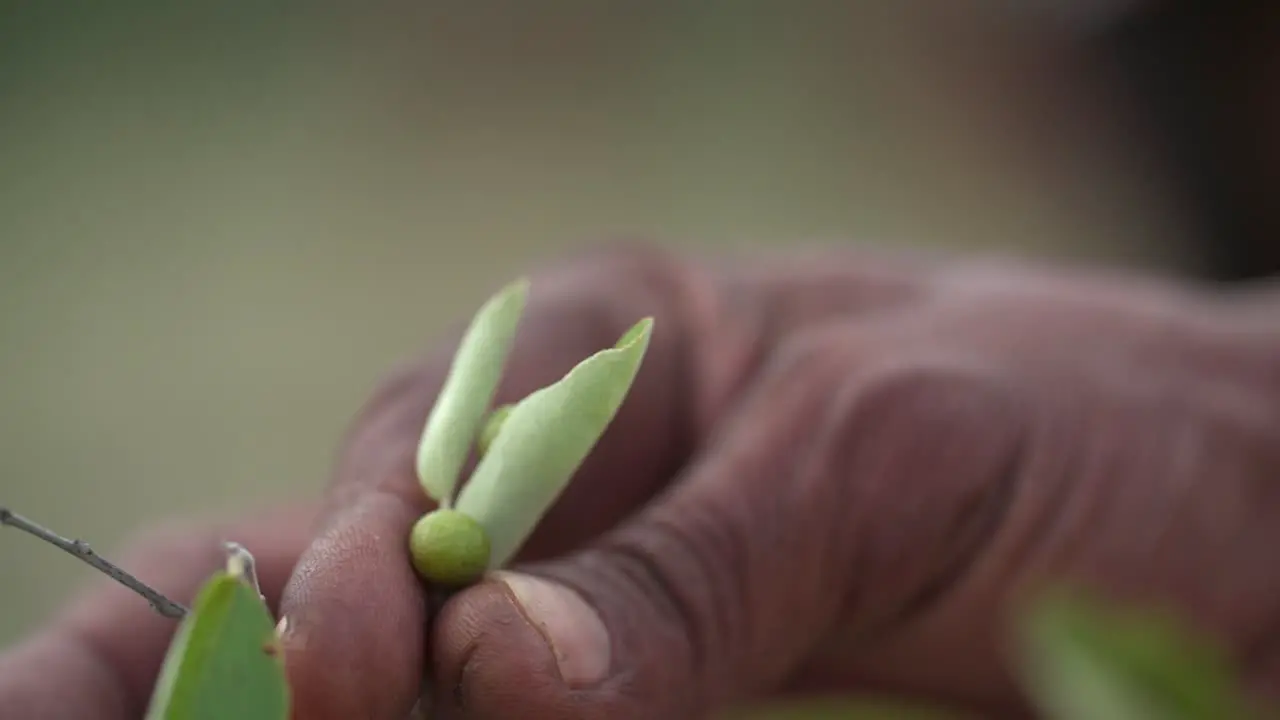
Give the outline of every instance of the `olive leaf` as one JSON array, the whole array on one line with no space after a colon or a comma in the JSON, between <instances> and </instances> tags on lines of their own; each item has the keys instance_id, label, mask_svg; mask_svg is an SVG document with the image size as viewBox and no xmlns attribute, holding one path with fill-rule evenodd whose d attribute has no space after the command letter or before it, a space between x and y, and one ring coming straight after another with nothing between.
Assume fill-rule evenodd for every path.
<instances>
[{"instance_id":1,"label":"olive leaf","mask_svg":"<svg viewBox=\"0 0 1280 720\"><path fill-rule=\"evenodd\" d=\"M1024 683L1043 713L1054 720L1242 720L1258 717L1246 702L1225 659L1211 643L1190 633L1170 616L1152 609L1120 610L1080 594L1058 590L1042 599L1027 617L1021 630L1022 668Z\"/></svg>"},{"instance_id":2,"label":"olive leaf","mask_svg":"<svg viewBox=\"0 0 1280 720\"><path fill-rule=\"evenodd\" d=\"M508 404L496 408L488 417L484 424L477 441L477 451L480 457L485 456L514 405Z\"/></svg>"},{"instance_id":3,"label":"olive leaf","mask_svg":"<svg viewBox=\"0 0 1280 720\"><path fill-rule=\"evenodd\" d=\"M647 349L653 325L653 318L645 318L627 331L613 348L603 350L582 361L558 382L534 392L510 409L475 471L458 496L457 509L475 519L487 532L491 544L490 569L502 567L515 553L566 486L613 419L631 387Z\"/></svg>"},{"instance_id":4,"label":"olive leaf","mask_svg":"<svg viewBox=\"0 0 1280 720\"><path fill-rule=\"evenodd\" d=\"M483 305L475 316L461 341L439 394L426 421L416 457L416 470L420 481L428 496L445 508L451 503L463 467L485 419L502 375L527 298L529 282L521 279L505 287Z\"/></svg>"},{"instance_id":5,"label":"olive leaf","mask_svg":"<svg viewBox=\"0 0 1280 720\"><path fill-rule=\"evenodd\" d=\"M181 623L169 648L146 715L147 720L213 720L224 718L243 720L288 720L290 697L282 659L277 647L273 621L257 590L245 575L238 573L234 558L228 571L216 573L202 588L190 612Z\"/></svg>"}]
</instances>

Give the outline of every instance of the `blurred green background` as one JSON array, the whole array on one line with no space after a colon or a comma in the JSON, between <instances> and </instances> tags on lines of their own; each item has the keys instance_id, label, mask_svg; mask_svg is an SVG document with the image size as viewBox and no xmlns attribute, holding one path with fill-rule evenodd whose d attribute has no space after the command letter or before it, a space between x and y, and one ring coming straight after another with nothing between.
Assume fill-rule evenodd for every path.
<instances>
[{"instance_id":1,"label":"blurred green background","mask_svg":"<svg viewBox=\"0 0 1280 720\"><path fill-rule=\"evenodd\" d=\"M564 2L536 3L281 2L164 3L12 2L0 9L0 502L109 551L138 527L173 513L230 511L322 490L336 438L382 372L473 310L497 285L523 269L577 248L628 236L698 250L821 242L1012 251L1134 265L1175 265L1170 217L1106 91L1054 27L999 3ZM16 534L0 536L0 643L11 643L89 578L89 570Z\"/></svg>"}]
</instances>

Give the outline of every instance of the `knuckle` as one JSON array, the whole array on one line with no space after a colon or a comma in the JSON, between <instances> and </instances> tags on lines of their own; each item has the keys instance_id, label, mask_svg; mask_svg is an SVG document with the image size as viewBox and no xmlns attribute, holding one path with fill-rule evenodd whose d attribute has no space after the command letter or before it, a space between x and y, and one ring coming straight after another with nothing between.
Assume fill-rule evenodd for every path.
<instances>
[{"instance_id":1,"label":"knuckle","mask_svg":"<svg viewBox=\"0 0 1280 720\"><path fill-rule=\"evenodd\" d=\"M1022 414L1020 390L1010 375L992 363L952 352L918 351L881 334L851 332L845 327L830 327L798 335L779 350L758 392L777 394L763 402L773 416L772 422L789 429L787 443L809 442L813 462L823 470L813 474L819 484L852 479L881 474L904 462L937 463L939 455L958 451L961 463L979 459L966 452L970 438L990 435L987 429ZM861 488L866 484L861 479L854 484ZM900 478L911 483L915 476Z\"/></svg>"},{"instance_id":2,"label":"knuckle","mask_svg":"<svg viewBox=\"0 0 1280 720\"><path fill-rule=\"evenodd\" d=\"M779 429L791 428L790 439L798 441L805 436L814 434L816 428L828 422L833 402L838 396L832 390L843 385L860 350L854 339L840 327L820 327L797 332L771 352L761 369L760 377L753 390L757 404L767 409L776 434Z\"/></svg>"},{"instance_id":3,"label":"knuckle","mask_svg":"<svg viewBox=\"0 0 1280 720\"><path fill-rule=\"evenodd\" d=\"M821 368L828 368L837 363L843 365L849 354L849 336L844 327L823 325L804 329L793 333L773 351L764 369L766 375L785 376L792 380L810 377L812 371Z\"/></svg>"},{"instance_id":4,"label":"knuckle","mask_svg":"<svg viewBox=\"0 0 1280 720\"><path fill-rule=\"evenodd\" d=\"M1009 403L1010 384L991 368L957 357L897 357L889 355L877 362L872 361L844 380L836 392L835 406L836 422L841 432L851 435L861 435L877 429L902 443L914 440L924 431L972 427Z\"/></svg>"},{"instance_id":5,"label":"knuckle","mask_svg":"<svg viewBox=\"0 0 1280 720\"><path fill-rule=\"evenodd\" d=\"M893 623L933 605L965 577L1004 523L1021 470L1027 421L1015 387L1003 376L977 364L946 357L917 357L872 362L846 379L837 391L818 454L819 473L834 489L836 503L843 509L844 521L835 523L830 544L838 566L847 567L857 586L849 582L847 602L856 605L861 623Z\"/></svg>"}]
</instances>

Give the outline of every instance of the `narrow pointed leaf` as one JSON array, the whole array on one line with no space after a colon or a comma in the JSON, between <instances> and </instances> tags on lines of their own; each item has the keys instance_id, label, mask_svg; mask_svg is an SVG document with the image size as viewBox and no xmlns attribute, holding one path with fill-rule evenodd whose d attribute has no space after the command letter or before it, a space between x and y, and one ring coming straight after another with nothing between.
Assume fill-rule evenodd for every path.
<instances>
[{"instance_id":1,"label":"narrow pointed leaf","mask_svg":"<svg viewBox=\"0 0 1280 720\"><path fill-rule=\"evenodd\" d=\"M1030 616L1023 630L1024 677L1034 700L1051 720L1243 720L1256 718L1236 683L1229 666L1215 647L1187 631L1161 612L1136 610L1118 610L1082 596L1059 594L1045 600Z\"/></svg>"},{"instance_id":2,"label":"narrow pointed leaf","mask_svg":"<svg viewBox=\"0 0 1280 720\"><path fill-rule=\"evenodd\" d=\"M425 424L416 459L416 469L421 483L428 496L446 507L452 498L463 466L485 420L503 372L527 298L529 283L523 279L505 287L480 308L461 341L445 381Z\"/></svg>"},{"instance_id":3,"label":"narrow pointed leaf","mask_svg":"<svg viewBox=\"0 0 1280 720\"><path fill-rule=\"evenodd\" d=\"M649 342L653 321L647 317L626 333L614 348L604 350L582 361L558 382L533 393L512 408L469 481L460 492L457 509L477 520L489 535L491 546L490 568L499 568L512 557L569 482L618 411L637 374Z\"/></svg>"},{"instance_id":4,"label":"narrow pointed leaf","mask_svg":"<svg viewBox=\"0 0 1280 720\"><path fill-rule=\"evenodd\" d=\"M224 718L243 720L287 720L289 715L289 693L283 664L275 645L274 622L256 590L244 578L220 571L206 583L188 615L181 624L169 649L147 713L147 720L214 720Z\"/></svg>"}]
</instances>

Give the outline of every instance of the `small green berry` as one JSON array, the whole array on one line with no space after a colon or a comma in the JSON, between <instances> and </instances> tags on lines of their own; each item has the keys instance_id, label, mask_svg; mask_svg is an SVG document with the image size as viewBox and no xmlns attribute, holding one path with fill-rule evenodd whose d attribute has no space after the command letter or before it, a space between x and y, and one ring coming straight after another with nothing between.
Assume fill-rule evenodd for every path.
<instances>
[{"instance_id":1,"label":"small green berry","mask_svg":"<svg viewBox=\"0 0 1280 720\"><path fill-rule=\"evenodd\" d=\"M465 586L480 578L487 568L490 557L490 543L484 528L467 515L452 509L441 509L427 513L413 527L410 538L410 548L413 565L422 578L430 582L449 587Z\"/></svg>"},{"instance_id":2,"label":"small green berry","mask_svg":"<svg viewBox=\"0 0 1280 720\"><path fill-rule=\"evenodd\" d=\"M509 404L498 407L491 413L482 428L477 441L477 451L482 458L491 446L512 409L514 405Z\"/></svg>"}]
</instances>

